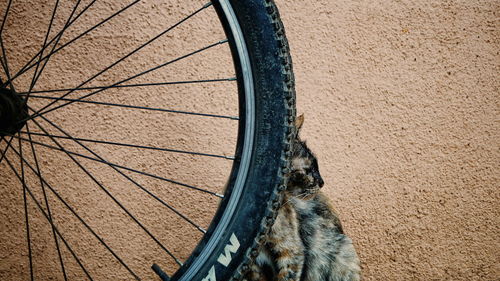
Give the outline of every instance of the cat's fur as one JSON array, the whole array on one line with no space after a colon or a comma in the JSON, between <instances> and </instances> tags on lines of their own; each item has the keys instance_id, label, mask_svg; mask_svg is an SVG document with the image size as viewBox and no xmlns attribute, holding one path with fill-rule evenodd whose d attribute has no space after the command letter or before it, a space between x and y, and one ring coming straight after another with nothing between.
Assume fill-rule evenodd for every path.
<instances>
[{"instance_id":1,"label":"cat's fur","mask_svg":"<svg viewBox=\"0 0 500 281\"><path fill-rule=\"evenodd\" d=\"M337 215L326 197L319 190L324 184L320 174L316 158L303 141L299 139L298 134L293 144L293 154L287 189L284 195L284 202L271 229L266 241L262 246L258 256L243 280L252 281L360 281L360 272L359 261L350 238L344 235L340 221ZM297 132L302 125L304 119L302 115L297 118L296 126Z\"/></svg>"}]
</instances>

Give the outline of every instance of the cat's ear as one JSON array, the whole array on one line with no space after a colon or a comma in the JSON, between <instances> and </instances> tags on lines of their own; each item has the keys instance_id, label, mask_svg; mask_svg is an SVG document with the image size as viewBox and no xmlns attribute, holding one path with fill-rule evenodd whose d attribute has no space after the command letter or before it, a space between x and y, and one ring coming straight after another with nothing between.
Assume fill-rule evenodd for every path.
<instances>
[{"instance_id":1,"label":"cat's ear","mask_svg":"<svg viewBox=\"0 0 500 281\"><path fill-rule=\"evenodd\" d=\"M304 122L304 114L302 114L298 116L295 121L295 126L298 132L302 126Z\"/></svg>"}]
</instances>

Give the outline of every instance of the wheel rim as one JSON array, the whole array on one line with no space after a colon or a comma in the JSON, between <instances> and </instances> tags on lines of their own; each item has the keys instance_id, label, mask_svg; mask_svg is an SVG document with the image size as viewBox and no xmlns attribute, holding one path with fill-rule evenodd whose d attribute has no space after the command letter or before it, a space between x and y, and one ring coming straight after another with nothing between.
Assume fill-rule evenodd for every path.
<instances>
[{"instance_id":1,"label":"wheel rim","mask_svg":"<svg viewBox=\"0 0 500 281\"><path fill-rule=\"evenodd\" d=\"M254 129L255 101L253 83L253 76L250 65L250 61L248 51L245 44L242 32L230 3L225 0L220 0L219 3L223 13L228 23L233 37L231 41L234 45L233 47L237 50L239 59L234 62L240 64L241 74L243 78L243 84L245 104L245 108L244 112L240 112L240 118L245 124L244 128L243 137L240 137L240 142L243 138L243 143L238 144L243 146L239 166L232 171L237 171L236 181L235 181L231 196L223 214L207 244L196 260L187 270L180 280L191 280L208 258L221 236L226 230L230 219L234 213L237 203L240 198L249 169L251 152L253 148Z\"/></svg>"},{"instance_id":2,"label":"wheel rim","mask_svg":"<svg viewBox=\"0 0 500 281\"><path fill-rule=\"evenodd\" d=\"M34 118L28 121L26 126L23 129L22 133L18 133L18 136L13 138L17 141L17 150L19 154L17 154L12 146L14 146L14 142L10 143L8 139L12 133L11 131L8 136L3 137L4 141L1 143L5 146L0 147L2 149L2 157L4 161L0 164L4 166L1 168L5 170L5 168L11 166L11 164L15 164L12 166L16 166L15 163L8 164L7 161L9 161L9 153L15 156L18 156L23 157L23 153L24 153L26 158L27 156L26 155L30 153L31 147L30 149L30 144L33 144L40 146L44 146L41 141L38 141L43 137L50 139L55 139L62 143L65 141L72 141L76 143L81 143L86 144L91 143L89 138L82 137L81 135L76 136L72 133L71 132L66 135L67 131L62 128L58 128L62 130L59 130L57 128L56 126L52 126L52 130L58 130L58 131L52 131L52 133L48 131L44 131L41 127L36 132L34 128L39 123L35 123L36 117L40 120L42 120L46 123L45 126L49 126L51 123L54 124L52 120L52 123L48 117L50 112L57 115L58 110L60 110L59 108L63 109L63 107L57 107L57 103L53 103L53 105L51 104L53 100L54 102L53 96L49 96L49 94L56 93L66 93L70 92L73 96L73 94L78 91L72 89L76 88L80 88L79 91L83 89L84 93L93 93L93 95L102 92L108 91L113 88L119 90L133 87L131 85L135 87L150 87L159 86L161 85L156 85L153 83L129 83L127 84L128 81L132 81L132 79L124 81L124 79L117 81L120 81L120 83L105 84L101 84L83 83L79 83L79 86L71 88L63 88L55 89L58 91L52 91L54 92L49 91L37 90L36 85L39 85L32 82L33 81L38 78L30 78L32 79L27 79L28 82L24 83L26 85L30 85L26 87L29 89L24 91L18 89L18 92L20 96L24 98L26 96L27 92L31 92L29 95L28 102L28 106L30 109L30 114L32 114L31 118ZM249 93L253 92L249 90L248 87L251 87L252 83L251 74L250 72L250 77L248 73L248 72L244 72L244 78L245 76L244 82L242 81L238 81L238 83L244 83L246 91L247 95L245 98L247 100L246 104L246 108L247 110L243 113L244 119L242 118L246 123L244 137L245 141L245 145L241 144L244 147L236 150L246 151L248 152L251 148L252 134L253 128L253 124L251 123L253 119L253 114L254 114L252 108L254 107L248 101L254 99L247 93ZM25 196L24 201L25 202L27 201L31 203L25 204L25 213L31 213L36 211L31 210L28 212L29 208L33 209L37 207L37 205L40 209L44 209L44 206L46 211L46 216L50 217L51 216L47 201L51 201L51 199L47 200L47 198L45 204L44 203L41 196L42 191L45 198L45 192L49 193L52 191L53 193L51 196L53 202L55 200L60 197L55 193L53 191L56 190L57 192L57 188L53 189L51 188L53 188L48 182L46 183L40 184L42 187L38 194L39 204L38 204L32 199L37 197L37 194L31 194L31 193L28 189L28 187L24 188L21 187L24 195L22 196ZM99 157L99 153L94 154L93 155L91 151L87 151L87 154L75 152L68 149L66 149L69 154L65 152L67 156L65 157L75 158L79 157L87 160L95 162L98 164L105 164L109 166L111 165L113 169L116 168L115 170L120 170L124 173L130 177L132 177L127 173L135 173L140 170L132 169L134 170L128 169L126 169L130 167L123 165L119 164L121 163L116 163L109 161L103 157L103 158ZM40 168L34 167L38 165L37 161L34 158L36 153L33 153L33 157L32 155L31 158L27 159L29 161L23 162L25 160L18 161L17 167L14 167L15 170L17 168L18 173L21 179L25 177L25 176L28 177L28 174L31 173L31 176L35 178L36 181L36 171ZM234 156L242 161L237 163L240 163L241 167L247 167L244 169L234 169L233 172L238 173L237 179L236 182L236 188L233 189L233 192L231 198L236 198L235 200L237 199L238 194L240 191L242 187L242 179L244 182L244 179L246 175L245 169L248 169L248 165L249 157L245 158L245 153L241 155ZM194 151L186 151L178 149L173 149L167 148L160 151L166 152L184 154L190 155L194 155L206 157L211 157L216 159L231 160L232 158L231 156L227 156L223 154L217 154L209 153ZM180 110L173 110L167 109L166 111L162 111L162 112L166 112L170 114L181 114L192 115L198 117L222 118L228 120L235 119L237 118L231 117L233 116L218 114L214 114L201 112L194 112L190 111L188 112ZM228 78L203 79L187 81L181 81L184 86L184 84L199 83L210 83L214 82L229 83L234 80L234 79L230 77ZM72 95L68 94L64 96L63 97L59 103L66 104L70 105L68 104L76 103L80 102L86 98L85 95L88 95L86 94L78 95L76 98L71 96ZM222 45L226 43L226 40L219 40L211 44L205 46L199 49L187 53L185 54L189 56L193 56L199 53L200 52ZM16 81L16 79L21 79L23 75L15 76L18 74L10 73L6 73L8 72L4 70L5 76L1 77L8 82L2 83L5 89L6 88L13 88L9 81ZM113 145L117 146L130 147L131 143L125 142L120 142L120 145L116 144L119 142L115 142L96 138L92 140L96 141L97 140L99 144L108 145ZM221 223L216 229L213 233L211 240L208 243L208 245L213 245L214 241L217 241L217 233L219 233L223 232L225 228L224 223ZM221 192L217 192L210 190L211 191L197 189L197 187L193 185L185 184L184 187L192 189L196 191L199 191L207 193L217 197L218 195L220 198L220 193L223 193ZM50 101L44 105L42 105L35 109L31 108L32 104L31 100L39 99L43 99L44 97ZM93 105L114 106L111 104L119 104L107 101L103 101L88 99L89 103L89 105ZM10 14L6 11L8 11L10 6L11 6L12 1L8 1L7 8L3 10L7 12L4 13L4 19L7 18L7 21L5 19L2 23L2 31L1 32L5 34L4 37L8 37L7 36L8 31L4 31L4 25L3 23L7 22L8 23L8 17L6 17ZM5 52L6 49L8 51L2 55L3 60L1 61L3 62L5 67L4 69L8 68L9 61L4 59L9 57L9 51L8 46L2 46L2 52ZM187 221L186 224L190 224L195 227L199 229L202 233L203 232L207 229L206 225L205 227L198 226L195 222L191 222ZM195 261L197 262L193 264L193 270L189 269L187 274L196 272L196 265L197 263L201 264L203 262L202 259ZM193 11L194 15L196 15L202 11L206 10L210 6L208 5L204 5L199 8L199 10L198 10ZM159 147L153 146L145 145L140 149L147 149L153 151L157 151L161 149L156 149ZM132 276L136 277L136 279L140 278L139 274L134 273L134 269L127 269L123 271L128 271ZM126 104L128 106L137 110L145 110L145 106L138 106L134 105ZM53 142L50 147L45 146L47 149L51 149L53 150L57 148L57 142ZM30 273L30 275L32 275L34 270L35 272L37 267L35 262L30 259L29 263L35 263L34 269L29 269ZM65 241L64 243L60 237L60 236L58 236L58 238L53 240L59 241L61 247L64 247ZM231 199L228 203L228 208L233 208L234 202L236 202ZM36 65L29 70L36 74L36 69L40 66ZM155 175L158 177L152 177L159 180L164 180L168 179L168 178ZM171 269L163 267L163 269L169 273L170 274L175 271ZM170 181L167 180L167 182L172 184L176 184L181 183L174 180L170 180ZM50 38L57 38L49 36L45 38L44 45L46 42L50 42ZM121 267L125 266L126 268L125 262L115 261L115 263L121 264L120 268ZM31 89L32 87L29 81L29 80L31 80L31 83L35 84L34 91L30 91L30 87ZM58 233L64 231L60 230L52 230L52 231L57 233L53 235L56 236L60 234ZM91 272L83 274L80 274L83 276L88 275L86 276L90 278L90 277L92 270L88 270ZM85 259L87 258L81 258L81 259L80 263L84 265L85 263ZM68 259L68 256L70 256L70 254L66 253L66 255L63 254L64 259ZM17 84L24 84L20 82L13 82L13 84L16 84L16 88L21 88L17 86ZM168 85L169 81L165 82L162 82L161 86ZM80 115L75 115L79 118L82 118L84 121L89 119L84 118ZM148 110L158 109L158 110L162 108L160 108L148 107ZM55 226L57 221L60 221L60 219L54 219L54 221L53 225ZM174 61L180 58L181 57L175 57L177 58L167 61L168 62ZM202 257L207 255L208 251L204 251ZM29 256L34 256L37 254L36 253L29 253ZM138 1L132 1L130 5L140 2ZM227 217L223 217L222 222L227 221ZM147 174L142 176L150 176L155 174L153 174L145 173ZM96 233L96 237L97 236L101 237L102 235L100 233ZM192 14L184 18L192 19L191 18ZM28 142L22 146L22 142L26 142L24 141L29 141L29 145ZM189 277L182 278L185 278L180 280L189 280ZM31 229L36 229L36 227L31 226L33 227L28 227L28 229L33 228ZM10 147L10 153L9 151L4 148L9 147ZM226 1L221 1L222 6L224 7L224 2ZM92 178L91 174L87 174L88 177ZM229 216L227 214L231 213L229 211L228 213L223 215L225 216ZM83 166L87 164L82 162L81 165ZM29 247L27 247L31 249L27 249L31 252L32 250L30 246ZM44 58L45 55L42 54L40 57ZM84 99L78 100L78 99L82 97L85 97ZM44 136L42 135L50 135L53 137ZM122 9L127 7L128 6L123 6ZM31 76L33 77L37 77L38 76L36 75ZM27 172L31 169L34 169L30 172ZM174 210L170 209L170 211L176 212ZM27 240L33 239L35 239L32 237ZM235 40L236 44L237 44L238 40ZM21 71L24 67L20 67ZM41 75L37 75L39 76L43 78L43 76ZM177 215L181 215L180 211ZM13 4L12 9L15 8ZM240 51L241 47L237 49ZM106 68L100 68L100 70L104 69ZM101 76L96 76L96 78L98 78ZM242 115L241 111L240 113L240 117ZM55 132L59 132L57 134L53 133ZM134 149L140 147L133 147ZM192 246L193 249L196 244ZM30 74L27 70L26 73ZM138 184L143 185L142 183L138 183ZM48 35L51 32L47 32ZM55 33L51 33L52 36ZM63 52L62 48L60 52ZM125 105L125 104L121 103L121 105ZM74 112L70 112L71 115ZM7 151L7 153L3 153L5 151ZM34 197L30 199L30 196ZM167 250L168 253L171 250ZM149 266L152 264L146 264ZM57 273L58 276L61 273ZM48 58L51 59L50 55ZM249 116L252 117L252 118L248 118ZM25 180L28 181L27 177ZM54 52L54 57L56 56ZM224 11L227 12L227 9ZM67 91L62 91L62 90L66 90ZM65 203L60 203L63 204L67 204ZM92 3L94 2L90 2L88 3ZM237 35L234 37L238 37ZM63 47L65 43L63 43ZM108 64L108 66L110 65L112 64ZM60 118L60 116L56 117ZM41 123L42 121L38 121ZM31 166L30 168L30 164L31 162ZM99 180L97 181L101 181L103 180ZM103 182L103 186L105 185ZM115 201L119 201L118 199ZM162 243L158 243L156 244L160 244ZM154 260L151 262L155 262ZM64 269L61 271L65 271ZM118 65L119 63L115 64ZM42 179L39 180L43 181ZM36 236L36 232L35 235L33 236ZM182 264L182 261L178 261L181 262ZM48 72L48 70L45 71ZM61 95L58 96L61 97ZM28 219L25 220L28 221ZM75 15L77 14L76 12ZM4 40L7 41L9 40ZM68 42L70 41L65 41ZM201 50L203 51L198 51ZM35 57L37 56L32 56ZM27 75L30 76L32 75ZM133 76L128 76L131 77ZM21 78L16 78L19 77ZM91 101L92 103L89 102ZM49 106L46 105L48 104ZM240 134L242 133L241 131ZM137 181L139 180L134 180ZM94 183L95 185L95 180ZM37 248L35 251L36 252ZM36 271L35 274L36 276Z\"/></svg>"}]
</instances>

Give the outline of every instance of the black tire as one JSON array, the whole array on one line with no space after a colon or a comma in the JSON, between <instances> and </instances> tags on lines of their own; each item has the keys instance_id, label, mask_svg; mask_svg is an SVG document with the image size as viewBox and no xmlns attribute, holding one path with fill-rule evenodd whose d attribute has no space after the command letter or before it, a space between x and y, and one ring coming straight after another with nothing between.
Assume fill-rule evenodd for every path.
<instances>
[{"instance_id":1,"label":"black tire","mask_svg":"<svg viewBox=\"0 0 500 281\"><path fill-rule=\"evenodd\" d=\"M280 204L280 193L285 189L290 147L294 135L295 101L294 80L288 46L276 6L272 0L216 0L212 1L226 33L233 57L238 84L239 100L239 125L237 146L232 169L224 196L214 217L205 234L190 256L170 279L164 275L163 280L189 281L194 280L239 280L252 258L256 256L258 248L273 222L276 211ZM7 121L6 132L0 134L0 143L7 143L0 157L0 164L4 158L21 183L24 196L30 267L29 273L33 275L26 194L27 191L44 215L43 209L24 183L24 171L22 179L5 155L15 134L28 122L20 122L20 126L10 128L14 120L26 121L24 114L8 119L0 116ZM9 77L6 55L0 53L0 60L5 60L6 76L10 83L10 93L14 94L15 90L12 81L15 77ZM54 239L57 243L55 224L49 216L45 216L52 228ZM21 75L36 64L30 62L17 73ZM1 94L6 91L8 82L4 80L6 84L0 81ZM161 277L164 272L156 265L152 267ZM41 115L57 107L44 111L45 107L38 112L32 111ZM29 164L19 153L20 163ZM3 103L8 105L16 100L12 98ZM19 151L22 151L19 131ZM104 159L92 153L104 163ZM136 279L140 278L129 269ZM200 10L210 7L209 3ZM94 78L82 83L78 88ZM222 44L225 40L212 45ZM8 15L7 8L4 18ZM39 174L41 183L43 177ZM51 192L57 193L50 187ZM57 231L61 240L62 235ZM29 142L34 143L30 137Z\"/></svg>"},{"instance_id":2,"label":"black tire","mask_svg":"<svg viewBox=\"0 0 500 281\"><path fill-rule=\"evenodd\" d=\"M229 188L208 231L189 259L173 277L172 280L238 280L247 268L247 264L257 253L256 249L263 241L264 236L274 220L275 210L279 207L280 193L286 186L284 175L288 165L290 142L294 135L293 124L295 116L295 100L294 81L288 45L276 6L272 0L230 0L213 2L228 36L234 58L238 58L238 51L229 21L225 14L228 8L233 11L241 30L248 53L253 79L255 111L253 115L255 125L253 133L253 146L251 150L247 176L238 199L232 202L234 189ZM232 216L225 219L226 226L220 230L222 220L230 204L235 204ZM239 84L240 98L240 108L246 109L244 98L244 85ZM229 187L232 187L241 163L234 165ZM240 122L239 143L244 137L244 122ZM238 76L242 76L241 61L235 61ZM240 110L240 120L245 120L245 110ZM216 245L210 245L210 239L216 240ZM224 262L231 261L227 264L222 263L220 257ZM206 251L207 246L212 248Z\"/></svg>"}]
</instances>

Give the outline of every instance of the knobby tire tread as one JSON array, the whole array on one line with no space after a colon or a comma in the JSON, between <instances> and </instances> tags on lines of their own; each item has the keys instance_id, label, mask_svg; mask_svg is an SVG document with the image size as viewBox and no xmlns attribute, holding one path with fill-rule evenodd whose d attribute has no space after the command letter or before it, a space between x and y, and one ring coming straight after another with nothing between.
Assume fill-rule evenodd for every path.
<instances>
[{"instance_id":1,"label":"knobby tire tread","mask_svg":"<svg viewBox=\"0 0 500 281\"><path fill-rule=\"evenodd\" d=\"M280 17L279 12L273 0L264 0L267 13L273 25L275 38L275 42L279 48L279 52L278 56L281 61L283 82L283 87L285 94L288 113L286 134L283 138L283 148L280 163L279 175L278 175L280 183L274 187L272 196L266 207L266 214L260 224L260 228L252 246L246 250L244 259L234 273L230 281L237 281L242 280L244 273L249 270L249 265L257 257L259 248L265 241L270 229L274 222L277 214L277 210L280 208L282 201L282 194L287 185L287 179L286 175L289 171L290 167L291 149L292 140L295 138L296 132L294 124L296 115L295 100L296 102L295 83L289 45L286 36L283 24Z\"/></svg>"}]
</instances>

